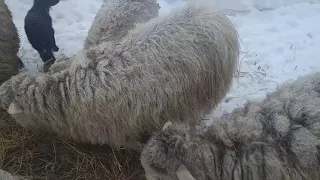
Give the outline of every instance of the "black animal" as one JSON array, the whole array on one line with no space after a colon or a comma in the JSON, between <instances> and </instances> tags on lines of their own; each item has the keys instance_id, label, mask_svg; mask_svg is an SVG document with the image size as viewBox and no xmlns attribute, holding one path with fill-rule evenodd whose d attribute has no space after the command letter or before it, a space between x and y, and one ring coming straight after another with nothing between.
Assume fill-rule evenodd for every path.
<instances>
[{"instance_id":1,"label":"black animal","mask_svg":"<svg viewBox=\"0 0 320 180\"><path fill-rule=\"evenodd\" d=\"M55 58L53 52L57 52L59 49L56 44L54 34L54 30L52 26L52 19L49 13L51 7L59 3L60 0L34 0L34 3L32 7L28 12L26 16L24 21L25 25L24 26L25 32L29 41L33 48L37 50L43 62L47 62L48 60L55 61Z\"/></svg>"}]
</instances>

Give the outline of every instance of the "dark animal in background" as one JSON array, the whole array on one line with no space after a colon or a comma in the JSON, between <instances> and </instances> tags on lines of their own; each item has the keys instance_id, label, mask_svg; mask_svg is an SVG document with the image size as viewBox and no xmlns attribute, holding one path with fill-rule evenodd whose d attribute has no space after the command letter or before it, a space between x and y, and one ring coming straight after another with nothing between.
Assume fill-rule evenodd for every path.
<instances>
[{"instance_id":1,"label":"dark animal in background","mask_svg":"<svg viewBox=\"0 0 320 180\"><path fill-rule=\"evenodd\" d=\"M49 13L51 7L59 3L60 0L34 0L34 3L32 7L28 12L25 18L25 22L24 29L29 41L33 48L37 50L43 62L52 61L52 64L55 60L53 52L57 52L59 49L56 44L54 34L54 30L52 26L52 19Z\"/></svg>"}]
</instances>

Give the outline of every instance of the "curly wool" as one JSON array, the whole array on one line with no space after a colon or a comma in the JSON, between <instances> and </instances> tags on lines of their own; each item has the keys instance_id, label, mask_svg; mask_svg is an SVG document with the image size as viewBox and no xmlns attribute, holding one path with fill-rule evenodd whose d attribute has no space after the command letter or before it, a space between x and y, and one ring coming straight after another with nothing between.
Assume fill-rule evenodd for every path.
<instances>
[{"instance_id":1,"label":"curly wool","mask_svg":"<svg viewBox=\"0 0 320 180\"><path fill-rule=\"evenodd\" d=\"M184 173L194 176L183 180L197 179L198 180L208 179L213 180L229 180L233 179L242 180L315 180L320 179L320 95L320 73L316 73L300 78L294 82L289 84L285 84L274 92L267 95L267 96L262 102L248 102L244 107L235 109L232 113L223 115L221 118L214 120L213 124L208 127L206 131L189 128L184 124L173 124L160 133L152 137L142 152L141 159L143 165L150 180L156 177L162 178L168 180L179 179L177 173L179 167L184 167Z\"/></svg>"},{"instance_id":2,"label":"curly wool","mask_svg":"<svg viewBox=\"0 0 320 180\"><path fill-rule=\"evenodd\" d=\"M105 0L96 15L91 27L90 28L84 45L85 49L89 49L90 47L94 47L102 42L114 42L116 43L128 34L128 32L139 24L144 23L148 21L153 18L157 17L159 13L159 8L157 4L157 0Z\"/></svg>"},{"instance_id":3,"label":"curly wool","mask_svg":"<svg viewBox=\"0 0 320 180\"><path fill-rule=\"evenodd\" d=\"M4 1L5 0L0 0L0 55L0 85L4 82L11 78L13 76L18 74L19 72L19 59L17 55L18 51L19 51L20 41L17 30L13 22L11 13Z\"/></svg>"},{"instance_id":4,"label":"curly wool","mask_svg":"<svg viewBox=\"0 0 320 180\"><path fill-rule=\"evenodd\" d=\"M151 133L162 128L163 124L168 120L175 122L183 121L196 124L203 112L214 108L225 96L231 85L238 61L239 51L239 42L237 32L228 18L222 14L213 12L204 7L187 7L176 11L165 17L159 17L139 26L133 30L116 45L112 46L101 43L87 52L84 49L70 59L70 63L66 63L68 67L59 72L46 74L40 73L24 73L14 77L0 87L0 102L2 107L7 109L18 122L26 127L31 127L54 132L81 142L108 144L117 147L124 145L128 146L128 142L138 140L142 135ZM92 56L87 57L87 53Z\"/></svg>"}]
</instances>

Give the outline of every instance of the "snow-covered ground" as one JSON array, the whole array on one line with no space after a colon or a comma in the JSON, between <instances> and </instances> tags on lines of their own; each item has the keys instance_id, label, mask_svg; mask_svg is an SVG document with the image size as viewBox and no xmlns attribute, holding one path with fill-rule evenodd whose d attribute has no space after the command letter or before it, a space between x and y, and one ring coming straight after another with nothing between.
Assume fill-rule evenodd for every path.
<instances>
[{"instance_id":1,"label":"snow-covered ground","mask_svg":"<svg viewBox=\"0 0 320 180\"><path fill-rule=\"evenodd\" d=\"M229 16L237 28L241 39L241 60L238 77L234 81L233 87L226 97L224 102L212 113L214 117L220 116L224 112L229 112L235 108L242 105L248 100L263 98L267 92L273 91L280 84L288 80L293 80L300 76L311 72L320 70L320 0L207 0L202 0L214 4L221 9L237 10L247 13L234 16ZM53 7L51 14L54 21L54 26L56 33L56 40L60 50L56 54L58 57L61 53L70 56L77 52L83 45L84 39L97 11L103 0L62 0L59 4ZM14 21L19 31L21 42L21 48L20 53L27 68L31 71L37 71L37 64L42 65L42 63L37 52L33 50L26 37L23 27L23 21L26 14L32 4L33 0L5 0L13 14ZM159 0L162 14L169 13L173 8L181 5L183 0Z\"/></svg>"},{"instance_id":2,"label":"snow-covered ground","mask_svg":"<svg viewBox=\"0 0 320 180\"><path fill-rule=\"evenodd\" d=\"M316 71L320 71L320 24L316 22L320 22L320 4L313 4L303 3L289 6L270 11L261 11L253 10L250 14L234 17L230 17L237 26L242 43L242 52L239 70L239 78L235 80L233 87L227 98L215 112L215 116L221 115L221 113L225 111L229 112L236 107L240 106L248 100L263 98L267 92L273 91L277 86L286 81L295 79L299 76Z\"/></svg>"}]
</instances>

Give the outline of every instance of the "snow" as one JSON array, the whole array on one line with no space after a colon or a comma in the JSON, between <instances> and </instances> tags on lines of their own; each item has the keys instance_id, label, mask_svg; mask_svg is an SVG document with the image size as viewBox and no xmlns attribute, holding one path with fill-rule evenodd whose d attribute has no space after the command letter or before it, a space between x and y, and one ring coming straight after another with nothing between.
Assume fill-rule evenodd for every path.
<instances>
[{"instance_id":1,"label":"snow","mask_svg":"<svg viewBox=\"0 0 320 180\"><path fill-rule=\"evenodd\" d=\"M311 72L320 70L320 56L318 52L320 48L320 0L206 0L202 0L221 9L229 10L229 17L238 29L241 40L241 61L239 65L239 72L236 76L232 88L225 99L213 112L212 118L218 117L225 112L231 112L234 108L242 106L248 100L252 100L264 98L266 93L271 92L282 83L295 79L300 76ZM102 2L101 0L61 0L60 3L52 8L51 16L54 20L54 28L56 32L56 38L57 44L60 49L55 55L58 56L62 54L69 56L73 55L83 46L84 40L90 27L95 15L99 8ZM37 52L32 48L27 39L23 27L23 21L26 14L32 4L33 0L5 0L13 14L14 21L18 29L21 40L21 47L20 54L26 66L29 71L38 71L37 67L43 65ZM168 13L173 9L185 3L183 0L159 0L161 15Z\"/></svg>"},{"instance_id":2,"label":"snow","mask_svg":"<svg viewBox=\"0 0 320 180\"><path fill-rule=\"evenodd\" d=\"M285 82L294 80L299 76L320 70L320 57L319 53L320 47L320 25L315 22L320 22L320 4L315 4L301 3L279 8L275 10L263 11L252 10L249 14L234 17L230 17L238 29L242 44L242 52L239 70L239 78L235 79L231 90L222 104L217 108L213 114L215 118L225 112L230 112L235 108L243 105L248 100L252 100L264 98L266 93L273 91L278 86Z\"/></svg>"},{"instance_id":3,"label":"snow","mask_svg":"<svg viewBox=\"0 0 320 180\"><path fill-rule=\"evenodd\" d=\"M57 57L62 54L65 54L66 56L70 56L74 54L83 47L84 41L85 38L93 20L102 2L101 0L81 0L81 4L79 0L60 0L60 3L53 7L50 13L53 20L53 26L55 30L56 45L61 49L54 55ZM21 49L19 53L22 57L21 59L25 64L26 68L30 71L37 71L43 64L37 51L32 48L25 34L24 27L24 18L31 7L33 3L33 0L7 0L5 1L12 13L14 22L18 30L20 36L21 42Z\"/></svg>"}]
</instances>

